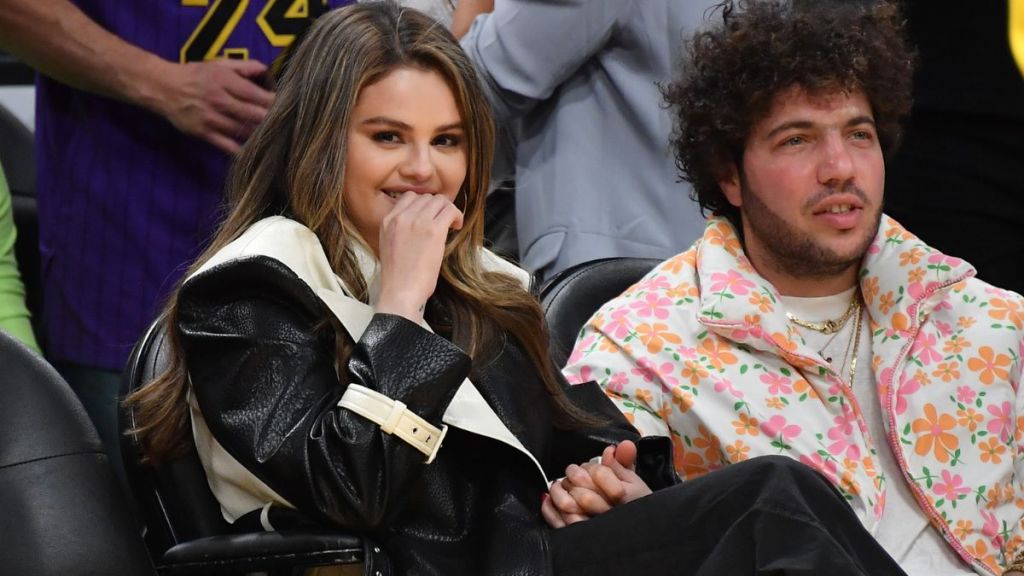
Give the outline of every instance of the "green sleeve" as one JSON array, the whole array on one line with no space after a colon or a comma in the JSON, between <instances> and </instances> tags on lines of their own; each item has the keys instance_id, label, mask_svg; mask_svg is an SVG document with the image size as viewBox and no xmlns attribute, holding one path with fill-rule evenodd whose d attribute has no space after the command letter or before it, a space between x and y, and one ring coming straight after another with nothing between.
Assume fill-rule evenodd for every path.
<instances>
[{"instance_id":1,"label":"green sleeve","mask_svg":"<svg viewBox=\"0 0 1024 576\"><path fill-rule=\"evenodd\" d=\"M12 211L12 204L9 189L1 167L0 170L0 329L15 337L37 352L41 352L35 338L30 321L30 314L25 304L25 289L20 277L14 250L16 235Z\"/></svg>"}]
</instances>

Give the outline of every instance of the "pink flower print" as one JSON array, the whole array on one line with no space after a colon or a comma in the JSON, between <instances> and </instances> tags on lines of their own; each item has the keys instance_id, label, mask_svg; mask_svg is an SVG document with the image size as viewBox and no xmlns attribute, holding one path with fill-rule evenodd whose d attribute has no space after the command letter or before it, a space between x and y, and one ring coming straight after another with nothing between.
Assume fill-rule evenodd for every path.
<instances>
[{"instance_id":1,"label":"pink flower print","mask_svg":"<svg viewBox=\"0 0 1024 576\"><path fill-rule=\"evenodd\" d=\"M972 404L976 396L976 392L970 386L964 385L957 388L957 398L961 403L966 404Z\"/></svg>"},{"instance_id":2,"label":"pink flower print","mask_svg":"<svg viewBox=\"0 0 1024 576\"><path fill-rule=\"evenodd\" d=\"M834 422L835 425L833 429L838 429L840 433L847 436L853 434L853 426L856 421L856 417L850 409L845 409L842 414L835 417Z\"/></svg>"},{"instance_id":3,"label":"pink flower print","mask_svg":"<svg viewBox=\"0 0 1024 576\"><path fill-rule=\"evenodd\" d=\"M625 372L617 372L612 375L606 385L606 389L615 392L621 393L624 389L625 384L628 383L629 379Z\"/></svg>"},{"instance_id":4,"label":"pink flower print","mask_svg":"<svg viewBox=\"0 0 1024 576\"><path fill-rule=\"evenodd\" d=\"M574 348L565 365L571 365L581 360L585 353L593 344L597 337L594 335L589 335L577 343Z\"/></svg>"},{"instance_id":5,"label":"pink flower print","mask_svg":"<svg viewBox=\"0 0 1024 576\"><path fill-rule=\"evenodd\" d=\"M760 381L768 385L769 393L773 395L786 394L790 394L793 392L790 379L778 374L770 373L760 375Z\"/></svg>"},{"instance_id":6,"label":"pink flower print","mask_svg":"<svg viewBox=\"0 0 1024 576\"><path fill-rule=\"evenodd\" d=\"M652 315L658 319L665 320L669 314L667 308L673 304L670 299L662 297L654 293L646 293L641 301L634 301L629 307L637 311L637 315L641 317L648 317Z\"/></svg>"},{"instance_id":7,"label":"pink flower print","mask_svg":"<svg viewBox=\"0 0 1024 576\"><path fill-rule=\"evenodd\" d=\"M837 457L844 457L855 459L860 459L860 452L859 448L853 441L851 435L852 429L845 433L843 432L844 425L839 425L829 429L827 434L829 439L834 441L827 448L830 454Z\"/></svg>"},{"instance_id":8,"label":"pink flower print","mask_svg":"<svg viewBox=\"0 0 1024 576\"><path fill-rule=\"evenodd\" d=\"M911 354L917 357L920 362L926 366L930 365L933 362L937 362L942 360L942 356L935 349L937 339L935 335L922 333L917 339L914 344Z\"/></svg>"},{"instance_id":9,"label":"pink flower print","mask_svg":"<svg viewBox=\"0 0 1024 576\"><path fill-rule=\"evenodd\" d=\"M665 276L657 275L638 284L633 287L633 291L638 291L642 290L650 292L651 291L662 291L671 288L671 286L668 280Z\"/></svg>"},{"instance_id":10,"label":"pink flower print","mask_svg":"<svg viewBox=\"0 0 1024 576\"><path fill-rule=\"evenodd\" d=\"M734 398L741 399L744 397L744 393L734 388L733 384L728 379L716 379L716 383L714 388L716 392L728 391Z\"/></svg>"},{"instance_id":11,"label":"pink flower print","mask_svg":"<svg viewBox=\"0 0 1024 576\"><path fill-rule=\"evenodd\" d=\"M940 336L945 339L949 337L953 332L953 327L948 323L940 321L935 321L934 325ZM943 302L947 302L944 299Z\"/></svg>"},{"instance_id":12,"label":"pink flower print","mask_svg":"<svg viewBox=\"0 0 1024 576\"><path fill-rule=\"evenodd\" d=\"M565 373L565 377L567 382L572 385L573 385L591 381L592 370L591 366L586 365L581 368L580 373Z\"/></svg>"},{"instance_id":13,"label":"pink flower print","mask_svg":"<svg viewBox=\"0 0 1024 576\"><path fill-rule=\"evenodd\" d=\"M710 291L714 293L724 292L728 291L735 295L745 295L756 286L752 281L746 279L734 269L724 273L713 273L711 276L711 282Z\"/></svg>"},{"instance_id":14,"label":"pink flower print","mask_svg":"<svg viewBox=\"0 0 1024 576\"><path fill-rule=\"evenodd\" d=\"M954 309L948 297L940 301L933 309L933 313L948 310Z\"/></svg>"},{"instance_id":15,"label":"pink flower print","mask_svg":"<svg viewBox=\"0 0 1024 576\"><path fill-rule=\"evenodd\" d=\"M919 381L911 377L905 375L901 382L900 386L897 392L895 412L897 414L903 414L908 408L906 397L916 392L920 389L920 385Z\"/></svg>"},{"instance_id":16,"label":"pink flower print","mask_svg":"<svg viewBox=\"0 0 1024 576\"><path fill-rule=\"evenodd\" d=\"M675 366L672 362L666 362L657 367L657 374L662 384L662 388L667 391L679 385L679 380L672 376Z\"/></svg>"},{"instance_id":17,"label":"pink flower print","mask_svg":"<svg viewBox=\"0 0 1024 576\"><path fill-rule=\"evenodd\" d=\"M949 470L942 470L942 481L937 483L933 486L933 490L937 495L950 501L954 501L969 493L970 489L962 485L963 481L961 476L952 474Z\"/></svg>"},{"instance_id":18,"label":"pink flower print","mask_svg":"<svg viewBox=\"0 0 1024 576\"><path fill-rule=\"evenodd\" d=\"M645 382L651 382L658 374L656 366L647 358L641 358L637 363L636 368L631 369L631 374L642 377Z\"/></svg>"},{"instance_id":19,"label":"pink flower print","mask_svg":"<svg viewBox=\"0 0 1024 576\"><path fill-rule=\"evenodd\" d=\"M1010 402L1006 401L1000 406L988 406L987 411L994 417L987 423L987 430L992 434L998 436L1002 442L1007 442L1012 426L1012 410Z\"/></svg>"},{"instance_id":20,"label":"pink flower print","mask_svg":"<svg viewBox=\"0 0 1024 576\"><path fill-rule=\"evenodd\" d=\"M800 456L799 461L804 464L816 470L828 478L834 485L838 486L838 480L837 465L834 459L825 460L818 452L810 455L804 455Z\"/></svg>"},{"instance_id":21,"label":"pink flower print","mask_svg":"<svg viewBox=\"0 0 1024 576\"><path fill-rule=\"evenodd\" d=\"M794 424L788 424L787 420L782 415L776 415L761 424L762 431L769 437L775 437L780 436L786 441L790 441L799 435L801 431L801 427Z\"/></svg>"},{"instance_id":22,"label":"pink flower print","mask_svg":"<svg viewBox=\"0 0 1024 576\"><path fill-rule=\"evenodd\" d=\"M984 509L978 509L984 521L982 528L982 534L990 538L996 536L999 532L999 521L993 513Z\"/></svg>"},{"instance_id":23,"label":"pink flower print","mask_svg":"<svg viewBox=\"0 0 1024 576\"><path fill-rule=\"evenodd\" d=\"M622 308L613 310L610 314L611 320L606 323L603 329L605 333L610 335L615 338L620 339L627 337L631 329L631 324L628 318L630 313L628 309Z\"/></svg>"},{"instance_id":24,"label":"pink flower print","mask_svg":"<svg viewBox=\"0 0 1024 576\"><path fill-rule=\"evenodd\" d=\"M698 356L698 352L696 348L687 347L683 346L680 346L675 349L675 352L679 355L681 359L696 359Z\"/></svg>"}]
</instances>

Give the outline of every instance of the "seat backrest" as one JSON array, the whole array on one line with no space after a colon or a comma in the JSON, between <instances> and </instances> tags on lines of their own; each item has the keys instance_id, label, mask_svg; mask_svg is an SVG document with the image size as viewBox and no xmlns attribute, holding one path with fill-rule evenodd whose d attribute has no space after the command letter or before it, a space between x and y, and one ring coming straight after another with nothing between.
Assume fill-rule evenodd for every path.
<instances>
[{"instance_id":1,"label":"seat backrest","mask_svg":"<svg viewBox=\"0 0 1024 576\"><path fill-rule=\"evenodd\" d=\"M0 364L3 368L3 400L0 404L0 569L4 574L138 576L155 574L142 539L95 429L78 399L56 371L40 357L7 335L0 332Z\"/></svg>"},{"instance_id":2,"label":"seat backrest","mask_svg":"<svg viewBox=\"0 0 1024 576\"><path fill-rule=\"evenodd\" d=\"M222 516L219 505L211 491L202 465L194 448L183 456L154 467L141 463L141 447L134 435L124 433L136 427L136 414L131 407L122 406L119 413L119 428L122 433L121 447L127 476L146 530L146 541L153 558L161 558L166 550L180 543L229 532L229 526ZM131 354L122 377L121 393L122 397L150 383L167 369L169 345L165 324L162 318L154 322L137 344Z\"/></svg>"},{"instance_id":3,"label":"seat backrest","mask_svg":"<svg viewBox=\"0 0 1024 576\"><path fill-rule=\"evenodd\" d=\"M579 264L564 270L545 282L540 291L541 306L549 328L551 355L557 367L564 366L573 348L575 341L587 320L605 303L616 297L654 268L661 260L650 258L619 257L595 260Z\"/></svg>"}]
</instances>

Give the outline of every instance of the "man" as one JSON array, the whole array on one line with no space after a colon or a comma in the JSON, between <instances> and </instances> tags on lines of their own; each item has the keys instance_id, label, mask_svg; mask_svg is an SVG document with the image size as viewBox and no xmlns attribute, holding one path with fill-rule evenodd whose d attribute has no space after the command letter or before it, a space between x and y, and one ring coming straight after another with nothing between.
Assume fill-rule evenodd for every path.
<instances>
[{"instance_id":1,"label":"man","mask_svg":"<svg viewBox=\"0 0 1024 576\"><path fill-rule=\"evenodd\" d=\"M1024 550L1023 495L1014 468L1021 455L1024 426L1018 394L1024 346L1024 298L976 280L971 265L932 249L883 214L884 153L893 150L899 135L897 119L908 110L912 56L903 41L899 11L884 2L869 8L850 3L785 3L766 0L723 12L723 24L695 36L680 81L665 90L686 135L675 142L678 163L702 207L712 213L703 236L692 248L666 261L621 296L605 305L587 324L565 371L570 381L597 379L642 433L672 436L677 470L688 479L761 454L784 454L820 471L842 492L868 529L910 574L1001 574Z\"/></svg>"},{"instance_id":2,"label":"man","mask_svg":"<svg viewBox=\"0 0 1024 576\"><path fill-rule=\"evenodd\" d=\"M672 153L668 145L671 117L659 102L659 84L668 81L682 42L713 1L645 0L562 0L551 2L504 0L493 3L493 11L477 17L462 43L484 81L497 121L517 140L514 151L515 203L519 254L524 267L544 278L572 265L597 258L614 256L667 257L698 238L704 223L698 211L686 202L687 187L676 182ZM488 1L471 0L459 3L455 19L491 8Z\"/></svg>"},{"instance_id":3,"label":"man","mask_svg":"<svg viewBox=\"0 0 1024 576\"><path fill-rule=\"evenodd\" d=\"M36 127L37 184L46 354L80 396L114 462L119 462L116 423L116 400L121 371L132 346L155 315L186 264L197 254L216 224L230 154L238 150L274 100L266 66L308 21L328 8L327 0L194 1L38 0L0 0L0 46L41 72L37 82Z\"/></svg>"}]
</instances>

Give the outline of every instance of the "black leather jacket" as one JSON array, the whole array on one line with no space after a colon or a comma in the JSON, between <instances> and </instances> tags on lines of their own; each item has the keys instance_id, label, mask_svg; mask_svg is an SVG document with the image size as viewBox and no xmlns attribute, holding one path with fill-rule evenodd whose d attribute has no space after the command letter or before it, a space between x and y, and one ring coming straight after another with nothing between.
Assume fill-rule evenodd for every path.
<instances>
[{"instance_id":1,"label":"black leather jacket","mask_svg":"<svg viewBox=\"0 0 1024 576\"><path fill-rule=\"evenodd\" d=\"M196 399L213 435L235 459L315 522L368 534L383 546L395 574L452 575L537 575L550 573L546 525L539 512L546 487L534 464L523 454L499 442L451 427L436 460L427 466L423 454L357 414L336 406L345 388L334 370L335 346L327 309L307 285L279 261L262 256L230 261L192 278L182 289L178 324ZM377 313L353 351L345 377L404 403L413 411L440 427L444 410L467 375L506 425L541 463L550 479L562 476L567 464L589 460L609 443L626 438L637 439L636 433L595 385L570 388L574 401L609 418L609 426L573 432L554 429L546 390L524 353L511 338L473 371L469 357L449 341L401 317ZM639 472L654 489L675 482L667 438L648 438L641 441Z\"/></svg>"}]
</instances>

